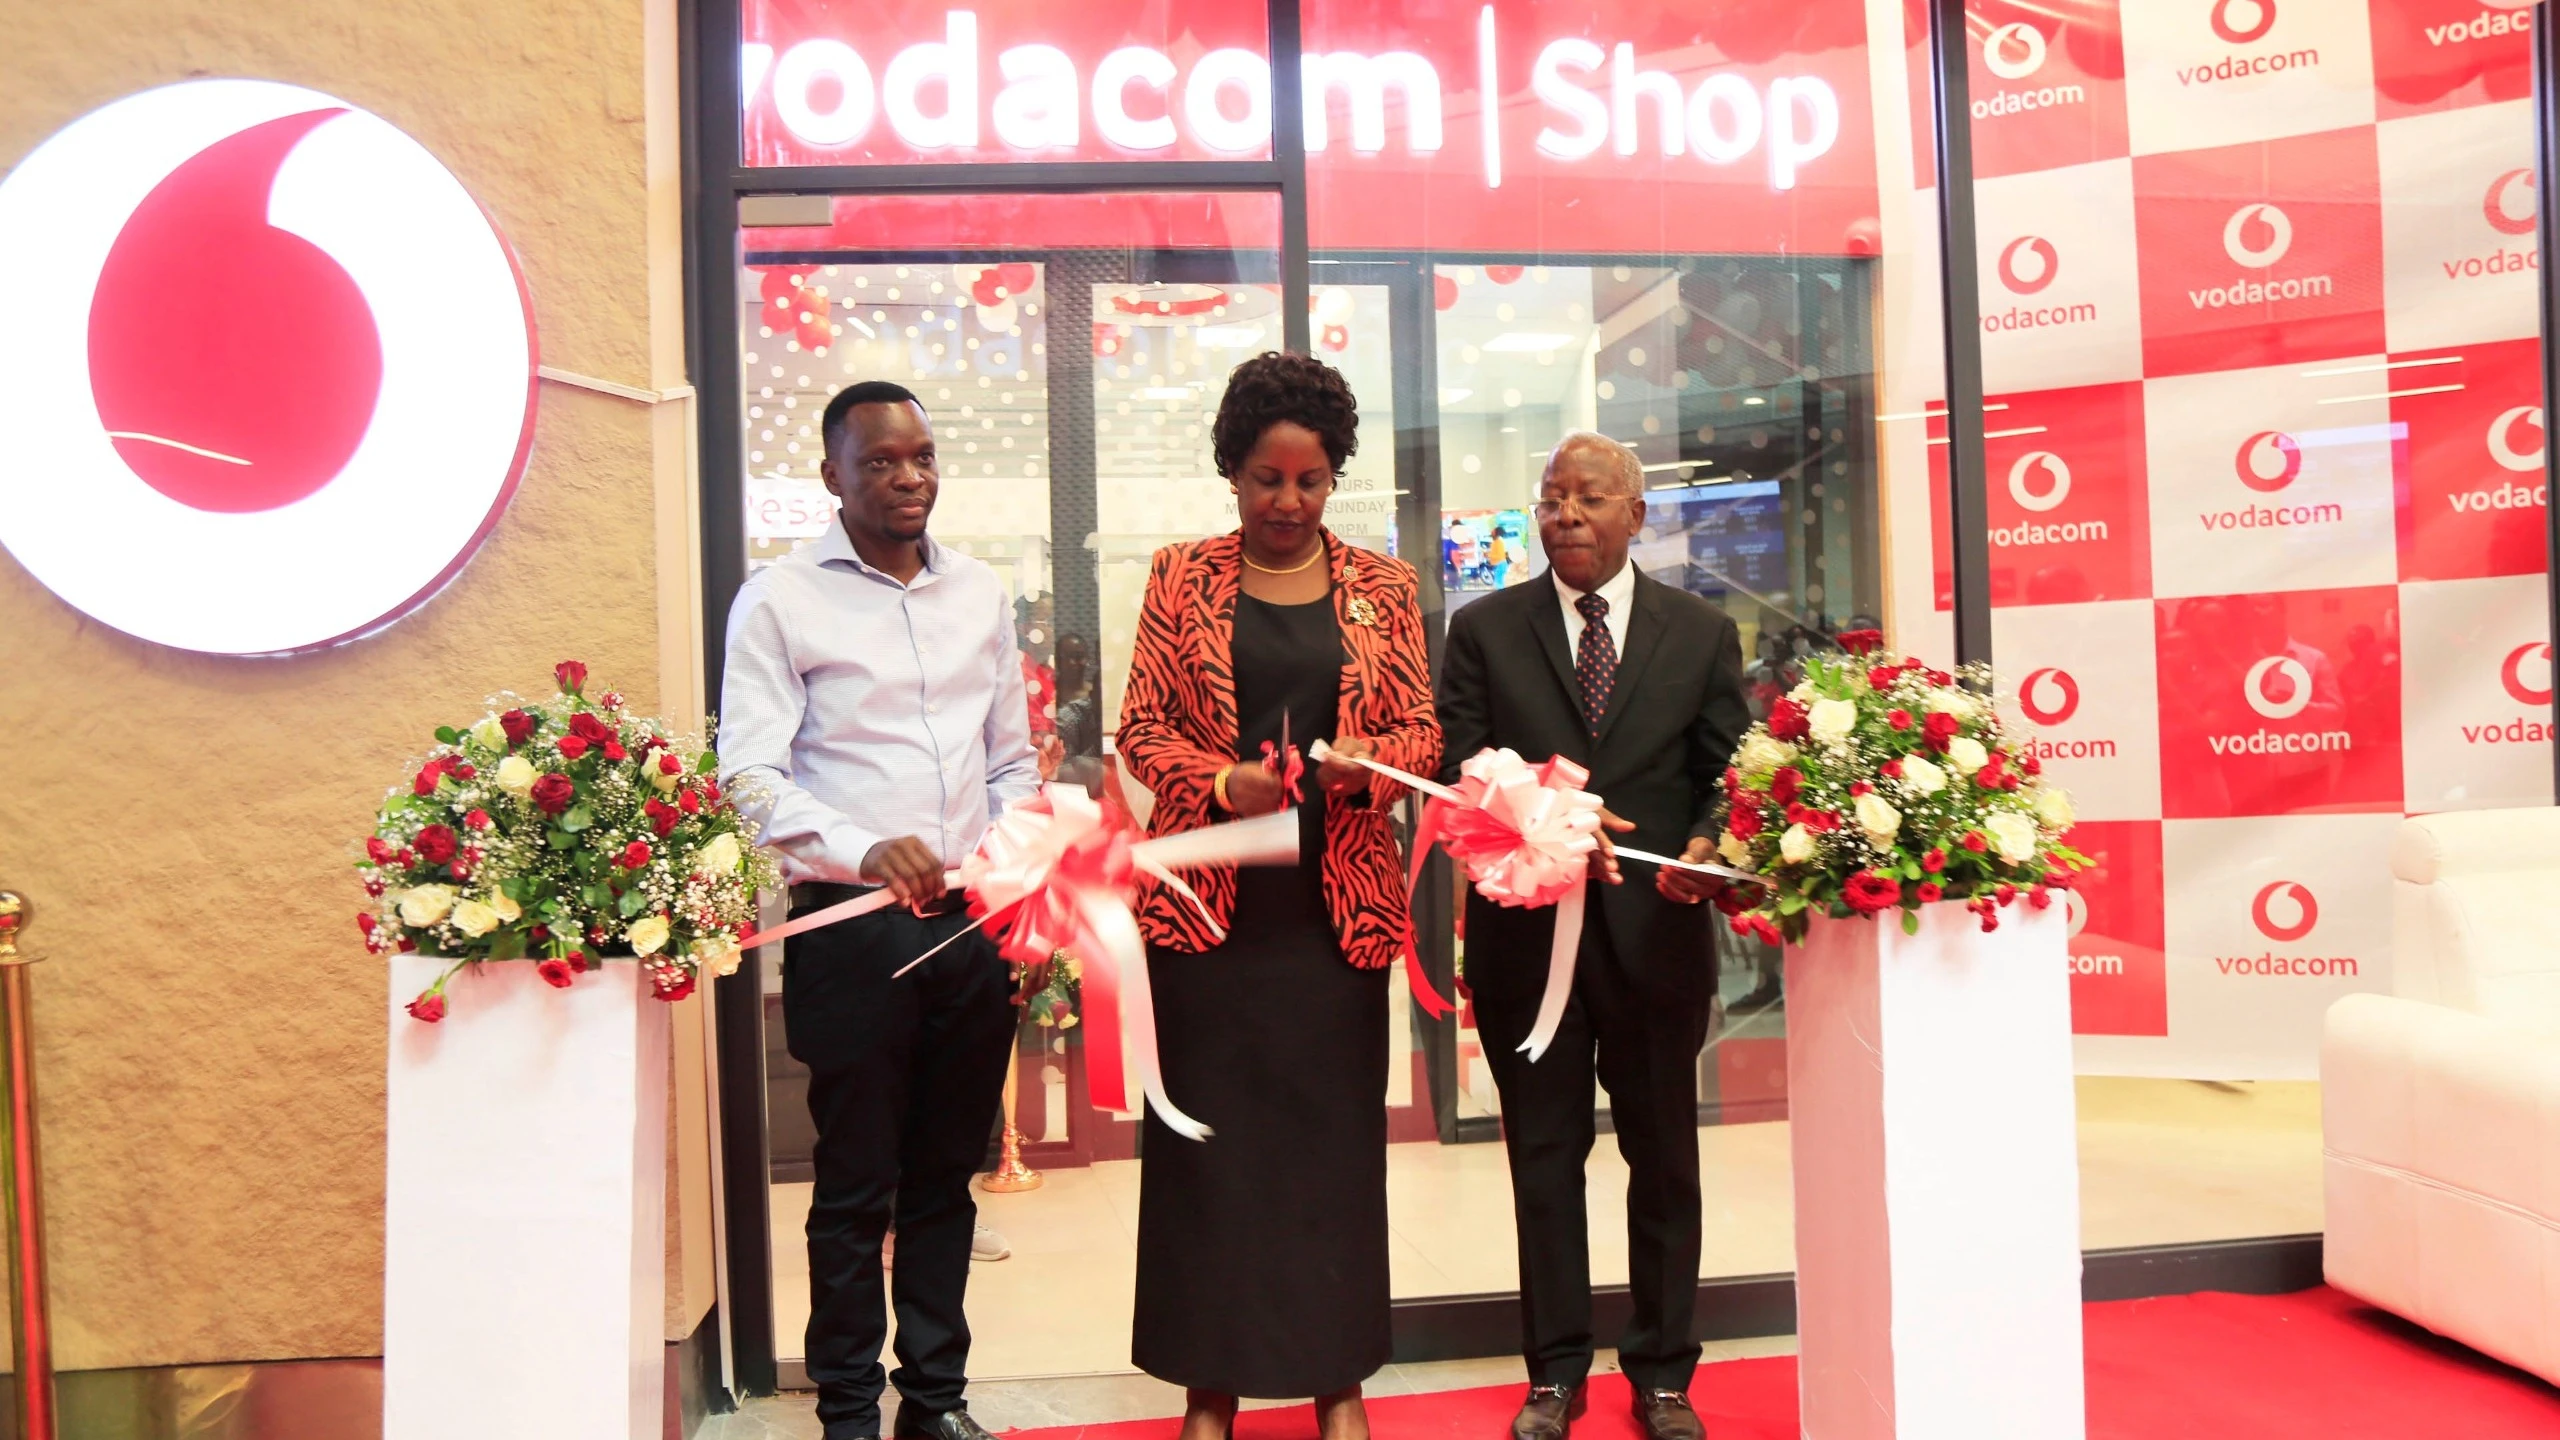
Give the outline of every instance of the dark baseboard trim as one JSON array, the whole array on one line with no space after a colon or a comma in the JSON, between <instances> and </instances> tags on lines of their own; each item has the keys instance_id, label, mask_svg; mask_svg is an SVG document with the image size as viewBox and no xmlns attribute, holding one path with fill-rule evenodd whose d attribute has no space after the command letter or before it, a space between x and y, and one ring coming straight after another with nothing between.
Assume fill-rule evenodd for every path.
<instances>
[{"instance_id":1,"label":"dark baseboard trim","mask_svg":"<svg viewBox=\"0 0 2560 1440\"><path fill-rule=\"evenodd\" d=\"M2082 1294L2089 1301L2136 1299L2212 1290L2253 1294L2289 1293L2322 1284L2322 1236L2311 1234L2088 1251L2084 1254ZM1517 1353L1521 1341L1517 1292L1403 1299L1392 1306L1393 1360L1400 1363L1497 1357ZM1708 1341L1791 1335L1796 1327L1793 1275L1785 1273L1700 1280L1697 1290L1695 1338ZM1625 1327L1632 1304L1625 1286L1607 1286L1593 1291L1594 1334L1613 1337Z\"/></svg>"},{"instance_id":2,"label":"dark baseboard trim","mask_svg":"<svg viewBox=\"0 0 2560 1440\"><path fill-rule=\"evenodd\" d=\"M716 1304L684 1340L667 1342L665 1363L665 1409L664 1440L691 1440L709 1416L735 1410L735 1401L722 1386L719 1348L720 1318Z\"/></svg>"}]
</instances>

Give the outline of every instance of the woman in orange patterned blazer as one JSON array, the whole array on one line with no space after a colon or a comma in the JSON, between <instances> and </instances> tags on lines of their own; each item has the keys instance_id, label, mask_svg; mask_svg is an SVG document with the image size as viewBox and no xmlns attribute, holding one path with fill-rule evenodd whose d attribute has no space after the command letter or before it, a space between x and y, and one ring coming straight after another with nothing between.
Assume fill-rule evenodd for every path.
<instances>
[{"instance_id":1,"label":"woman in orange patterned blazer","mask_svg":"<svg viewBox=\"0 0 2560 1440\"><path fill-rule=\"evenodd\" d=\"M1405 868L1388 813L1400 790L1359 767L1334 759L1309 769L1300 802L1300 865L1193 872L1188 878L1225 938L1185 899L1159 888L1140 906L1167 1088L1215 1134L1203 1143L1177 1137L1150 1113L1145 1122L1133 1361L1190 1392L1182 1440L1225 1440L1240 1396L1317 1399L1324 1440L1366 1440L1360 1383L1390 1358L1384 1131L1390 977L1411 933ZM1344 545L1322 526L1323 506L1356 442L1356 402L1339 373L1310 357L1262 354L1232 375L1212 431L1216 460L1238 498L1238 531L1158 552L1146 592L1115 745L1130 773L1155 794L1150 831L1160 836L1291 804L1264 747L1327 740L1335 751L1429 774L1441 750L1414 572L1397 559Z\"/></svg>"}]
</instances>

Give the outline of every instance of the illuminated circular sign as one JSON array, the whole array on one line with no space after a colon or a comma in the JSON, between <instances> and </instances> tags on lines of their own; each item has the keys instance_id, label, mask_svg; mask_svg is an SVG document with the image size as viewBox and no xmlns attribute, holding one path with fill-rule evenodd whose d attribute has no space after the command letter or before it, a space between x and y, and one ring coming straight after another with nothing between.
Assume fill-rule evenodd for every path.
<instances>
[{"instance_id":1,"label":"illuminated circular sign","mask_svg":"<svg viewBox=\"0 0 2560 1440\"><path fill-rule=\"evenodd\" d=\"M0 469L0 544L65 602L120 631L173 647L220 654L280 654L329 646L378 630L429 598L462 568L510 499L532 443L536 355L530 302L512 253L479 205L425 148L380 118L317 91L263 81L201 80L142 92L87 114L43 143L0 183L0 433L10 436L10 463Z\"/></svg>"}]
</instances>

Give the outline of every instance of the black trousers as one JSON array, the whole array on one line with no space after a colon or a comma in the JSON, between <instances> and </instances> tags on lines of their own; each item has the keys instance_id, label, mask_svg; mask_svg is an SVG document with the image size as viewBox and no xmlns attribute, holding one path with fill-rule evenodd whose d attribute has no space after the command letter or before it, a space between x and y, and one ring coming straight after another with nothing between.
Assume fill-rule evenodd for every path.
<instances>
[{"instance_id":1,"label":"black trousers","mask_svg":"<svg viewBox=\"0 0 2560 1440\"><path fill-rule=\"evenodd\" d=\"M967 927L966 913L924 918L894 909L793 937L785 942L783 1008L790 1054L811 1069L808 1102L817 1132L814 1194L807 1225L812 1303L804 1354L826 1440L860 1440L880 1434L881 1352L886 1331L881 1245L894 1219L898 1237L891 1289L897 1317L895 1384L906 1401L929 1411L946 1411L962 1403L970 1336L963 1309L977 1211L970 1187L997 1119L1016 1018L1008 970L982 931L953 943L902 979L891 978L903 965Z\"/></svg>"},{"instance_id":2,"label":"black trousers","mask_svg":"<svg viewBox=\"0 0 2560 1440\"><path fill-rule=\"evenodd\" d=\"M1687 1390L1702 1351L1691 1332L1702 1234L1695 1063L1705 1035L1711 988L1694 995L1668 995L1637 986L1622 967L1596 905L1587 914L1571 998L1553 1045L1534 1064L1516 1050L1535 1023L1541 991L1475 995L1479 1029L1499 1093L1514 1199L1522 1298L1523 1352L1532 1384L1580 1385L1588 1375L1594 1348L1584 1169L1595 1138L1594 1079L1608 1092L1616 1140L1630 1170L1627 1204L1632 1318L1619 1346L1622 1369L1638 1388Z\"/></svg>"}]
</instances>

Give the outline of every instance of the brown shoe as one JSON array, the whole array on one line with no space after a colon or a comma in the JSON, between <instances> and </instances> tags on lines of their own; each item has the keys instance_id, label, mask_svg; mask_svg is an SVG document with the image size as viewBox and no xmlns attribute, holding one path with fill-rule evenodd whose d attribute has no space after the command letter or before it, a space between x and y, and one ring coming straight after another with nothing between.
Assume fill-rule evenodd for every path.
<instances>
[{"instance_id":1,"label":"brown shoe","mask_svg":"<svg viewBox=\"0 0 2560 1440\"><path fill-rule=\"evenodd\" d=\"M1664 1389L1648 1390L1639 1388L1634 1393L1633 1411L1649 1440L1706 1440L1705 1428L1684 1392Z\"/></svg>"},{"instance_id":2,"label":"brown shoe","mask_svg":"<svg viewBox=\"0 0 2560 1440\"><path fill-rule=\"evenodd\" d=\"M1583 1414L1587 1406L1587 1396L1582 1386L1532 1385L1510 1428L1513 1440L1566 1440L1573 1420Z\"/></svg>"}]
</instances>

